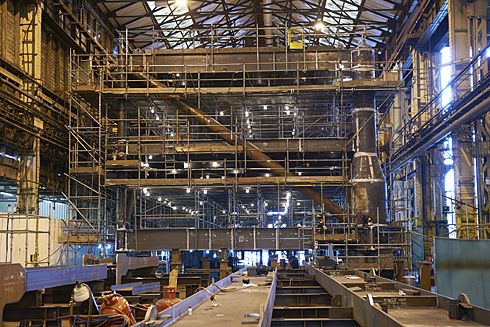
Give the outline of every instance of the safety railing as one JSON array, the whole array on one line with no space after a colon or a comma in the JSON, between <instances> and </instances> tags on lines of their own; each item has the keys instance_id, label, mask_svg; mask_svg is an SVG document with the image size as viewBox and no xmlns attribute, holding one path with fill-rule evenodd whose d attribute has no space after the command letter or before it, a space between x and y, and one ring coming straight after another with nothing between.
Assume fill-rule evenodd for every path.
<instances>
[{"instance_id":1,"label":"safety railing","mask_svg":"<svg viewBox=\"0 0 490 327\"><path fill-rule=\"evenodd\" d=\"M395 133L393 139L393 143L398 144L405 144L400 150L406 149L408 145L415 142L421 135L425 135L432 127L442 125L450 117L455 114L459 103L466 100L467 96L471 93L477 90L483 85L488 84L489 77L488 68L488 53L490 46L487 46L482 50L458 73L454 77L430 102L399 129ZM451 98L447 105L443 106L443 98L447 97L449 91L451 91Z\"/></svg>"}]
</instances>

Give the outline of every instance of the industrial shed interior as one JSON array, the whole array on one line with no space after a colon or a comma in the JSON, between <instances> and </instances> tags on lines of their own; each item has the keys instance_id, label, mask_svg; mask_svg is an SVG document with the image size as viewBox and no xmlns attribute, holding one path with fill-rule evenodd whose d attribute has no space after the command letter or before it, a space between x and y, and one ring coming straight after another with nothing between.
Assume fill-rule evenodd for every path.
<instances>
[{"instance_id":1,"label":"industrial shed interior","mask_svg":"<svg viewBox=\"0 0 490 327\"><path fill-rule=\"evenodd\" d=\"M481 0L0 0L0 326L331 326L490 326L490 47L490 1Z\"/></svg>"}]
</instances>

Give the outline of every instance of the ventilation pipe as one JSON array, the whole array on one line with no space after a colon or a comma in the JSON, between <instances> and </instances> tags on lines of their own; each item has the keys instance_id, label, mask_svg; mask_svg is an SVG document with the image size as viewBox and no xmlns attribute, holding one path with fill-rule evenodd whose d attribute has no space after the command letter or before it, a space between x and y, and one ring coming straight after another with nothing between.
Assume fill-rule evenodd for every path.
<instances>
[{"instance_id":1,"label":"ventilation pipe","mask_svg":"<svg viewBox=\"0 0 490 327\"><path fill-rule=\"evenodd\" d=\"M352 178L351 182L353 186L353 204L355 220L357 224L375 223L379 222L383 224L386 220L386 181L377 155L376 148L377 133L376 128L376 113L374 103L374 93L367 91L363 92L357 92L354 96L354 104L353 117L355 124L356 131L355 140L355 151L352 163Z\"/></svg>"},{"instance_id":2,"label":"ventilation pipe","mask_svg":"<svg viewBox=\"0 0 490 327\"><path fill-rule=\"evenodd\" d=\"M263 18L265 31L264 32L266 41L265 42L266 46L270 47L273 46L273 38L272 25L273 27L272 18L272 0L264 0L262 1L263 7L262 9L263 13Z\"/></svg>"},{"instance_id":3,"label":"ventilation pipe","mask_svg":"<svg viewBox=\"0 0 490 327\"><path fill-rule=\"evenodd\" d=\"M384 223L386 219L386 181L379 160L377 153L377 145L376 112L375 107L374 92L370 91L354 92L353 107L353 117L355 125L355 137L354 156L352 164L353 205L355 221L357 224L378 223L376 222ZM355 74L355 78L362 80L370 80L375 77L375 50L365 45L365 32L358 47L351 51L351 61L352 69Z\"/></svg>"}]
</instances>

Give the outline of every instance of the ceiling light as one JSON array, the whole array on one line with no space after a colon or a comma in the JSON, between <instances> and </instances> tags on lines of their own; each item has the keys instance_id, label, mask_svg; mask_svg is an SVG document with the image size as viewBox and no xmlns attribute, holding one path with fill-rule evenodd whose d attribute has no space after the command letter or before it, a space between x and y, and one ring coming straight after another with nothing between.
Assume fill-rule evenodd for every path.
<instances>
[{"instance_id":1,"label":"ceiling light","mask_svg":"<svg viewBox=\"0 0 490 327\"><path fill-rule=\"evenodd\" d=\"M254 207L254 203L251 203L250 206L253 207Z\"/></svg>"},{"instance_id":2,"label":"ceiling light","mask_svg":"<svg viewBox=\"0 0 490 327\"><path fill-rule=\"evenodd\" d=\"M151 113L154 113L156 111L152 108L150 109Z\"/></svg>"},{"instance_id":3,"label":"ceiling light","mask_svg":"<svg viewBox=\"0 0 490 327\"><path fill-rule=\"evenodd\" d=\"M160 119L158 115L156 115L155 119L158 120Z\"/></svg>"},{"instance_id":4,"label":"ceiling light","mask_svg":"<svg viewBox=\"0 0 490 327\"><path fill-rule=\"evenodd\" d=\"M220 111L219 114L220 116L224 116L224 111Z\"/></svg>"},{"instance_id":5,"label":"ceiling light","mask_svg":"<svg viewBox=\"0 0 490 327\"><path fill-rule=\"evenodd\" d=\"M157 200L160 202L162 201L162 198L160 197L159 196Z\"/></svg>"},{"instance_id":6,"label":"ceiling light","mask_svg":"<svg viewBox=\"0 0 490 327\"><path fill-rule=\"evenodd\" d=\"M264 206L267 207L268 206L268 202L264 202Z\"/></svg>"},{"instance_id":7,"label":"ceiling light","mask_svg":"<svg viewBox=\"0 0 490 327\"><path fill-rule=\"evenodd\" d=\"M206 175L206 179L209 179L210 177L210 175Z\"/></svg>"},{"instance_id":8,"label":"ceiling light","mask_svg":"<svg viewBox=\"0 0 490 327\"><path fill-rule=\"evenodd\" d=\"M267 110L268 109L268 105L263 105L263 110Z\"/></svg>"},{"instance_id":9,"label":"ceiling light","mask_svg":"<svg viewBox=\"0 0 490 327\"><path fill-rule=\"evenodd\" d=\"M209 192L206 190L204 190L203 193L205 195Z\"/></svg>"},{"instance_id":10,"label":"ceiling light","mask_svg":"<svg viewBox=\"0 0 490 327\"><path fill-rule=\"evenodd\" d=\"M180 77L180 73L178 73L177 72L176 77Z\"/></svg>"},{"instance_id":11,"label":"ceiling light","mask_svg":"<svg viewBox=\"0 0 490 327\"><path fill-rule=\"evenodd\" d=\"M245 111L245 117L249 117L250 113L249 111Z\"/></svg>"},{"instance_id":12,"label":"ceiling light","mask_svg":"<svg viewBox=\"0 0 490 327\"><path fill-rule=\"evenodd\" d=\"M226 211L224 210L221 211L223 212L221 213L226 214Z\"/></svg>"},{"instance_id":13,"label":"ceiling light","mask_svg":"<svg viewBox=\"0 0 490 327\"><path fill-rule=\"evenodd\" d=\"M187 188L186 189L186 193L190 193L191 192L191 188L189 187Z\"/></svg>"},{"instance_id":14,"label":"ceiling light","mask_svg":"<svg viewBox=\"0 0 490 327\"><path fill-rule=\"evenodd\" d=\"M176 169L172 169L171 173L173 174L177 174L177 170Z\"/></svg>"},{"instance_id":15,"label":"ceiling light","mask_svg":"<svg viewBox=\"0 0 490 327\"><path fill-rule=\"evenodd\" d=\"M214 168L215 168L219 167L219 163L217 162L212 162L211 166Z\"/></svg>"},{"instance_id":16,"label":"ceiling light","mask_svg":"<svg viewBox=\"0 0 490 327\"><path fill-rule=\"evenodd\" d=\"M148 157L149 160L152 160L153 158L152 154L151 156L150 154Z\"/></svg>"},{"instance_id":17,"label":"ceiling light","mask_svg":"<svg viewBox=\"0 0 490 327\"><path fill-rule=\"evenodd\" d=\"M250 193L250 188L246 188L246 192L247 194Z\"/></svg>"},{"instance_id":18,"label":"ceiling light","mask_svg":"<svg viewBox=\"0 0 490 327\"><path fill-rule=\"evenodd\" d=\"M174 4L179 7L183 7L187 6L187 0L174 0Z\"/></svg>"},{"instance_id":19,"label":"ceiling light","mask_svg":"<svg viewBox=\"0 0 490 327\"><path fill-rule=\"evenodd\" d=\"M299 202L297 202L297 206L300 206L302 204Z\"/></svg>"},{"instance_id":20,"label":"ceiling light","mask_svg":"<svg viewBox=\"0 0 490 327\"><path fill-rule=\"evenodd\" d=\"M266 173L265 176L266 177L270 177L270 173Z\"/></svg>"},{"instance_id":21,"label":"ceiling light","mask_svg":"<svg viewBox=\"0 0 490 327\"><path fill-rule=\"evenodd\" d=\"M143 192L146 193L148 192L148 188L143 188Z\"/></svg>"},{"instance_id":22,"label":"ceiling light","mask_svg":"<svg viewBox=\"0 0 490 327\"><path fill-rule=\"evenodd\" d=\"M298 172L298 174L297 172L298 176L302 176L302 172Z\"/></svg>"},{"instance_id":23,"label":"ceiling light","mask_svg":"<svg viewBox=\"0 0 490 327\"><path fill-rule=\"evenodd\" d=\"M321 29L325 28L325 26L323 22L324 21L317 21L314 26L316 30L323 30Z\"/></svg>"},{"instance_id":24,"label":"ceiling light","mask_svg":"<svg viewBox=\"0 0 490 327\"><path fill-rule=\"evenodd\" d=\"M199 201L199 205L203 205L203 201Z\"/></svg>"}]
</instances>

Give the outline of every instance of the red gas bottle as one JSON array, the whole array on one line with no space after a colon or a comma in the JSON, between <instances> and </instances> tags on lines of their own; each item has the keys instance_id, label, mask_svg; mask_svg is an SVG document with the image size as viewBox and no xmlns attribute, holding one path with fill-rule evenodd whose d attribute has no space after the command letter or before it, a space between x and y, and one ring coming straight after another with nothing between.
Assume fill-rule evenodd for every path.
<instances>
[{"instance_id":1,"label":"red gas bottle","mask_svg":"<svg viewBox=\"0 0 490 327\"><path fill-rule=\"evenodd\" d=\"M158 312L162 311L182 301L176 297L176 291L175 287L171 286L166 286L162 288L164 292L164 297L156 302L156 305Z\"/></svg>"},{"instance_id":2,"label":"red gas bottle","mask_svg":"<svg viewBox=\"0 0 490 327\"><path fill-rule=\"evenodd\" d=\"M104 294L100 297L103 301L100 307L100 314L107 314L105 315L114 314L121 314L126 316L130 325L136 324L136 321L134 317L130 306L126 299L120 295L114 292L110 292L112 293Z\"/></svg>"}]
</instances>

